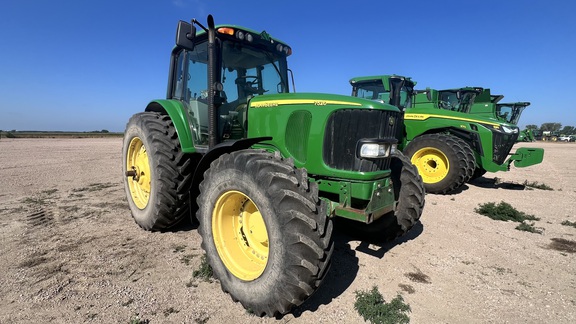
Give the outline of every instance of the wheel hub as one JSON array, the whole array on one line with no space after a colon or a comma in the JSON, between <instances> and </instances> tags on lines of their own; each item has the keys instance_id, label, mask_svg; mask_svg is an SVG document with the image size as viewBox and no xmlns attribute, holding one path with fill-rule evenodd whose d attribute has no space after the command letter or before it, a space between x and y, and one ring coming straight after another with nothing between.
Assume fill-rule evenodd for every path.
<instances>
[{"instance_id":1,"label":"wheel hub","mask_svg":"<svg viewBox=\"0 0 576 324\"><path fill-rule=\"evenodd\" d=\"M441 181L448 175L449 169L449 161L445 154L441 151L432 147L427 147L419 150L412 155L411 161L417 168L425 183L436 183Z\"/></svg>"},{"instance_id":2,"label":"wheel hub","mask_svg":"<svg viewBox=\"0 0 576 324\"><path fill-rule=\"evenodd\" d=\"M150 168L148 156L146 148L140 138L134 137L130 142L127 152L126 171L127 180L132 200L139 209L144 209L147 205L149 200L151 187L150 182Z\"/></svg>"},{"instance_id":3,"label":"wheel hub","mask_svg":"<svg viewBox=\"0 0 576 324\"><path fill-rule=\"evenodd\" d=\"M215 244L219 255L226 268L234 275L243 280L254 280L262 274L268 261L269 245L266 225L260 211L251 199L243 193L238 191L228 191L221 195L215 205L212 220L212 228Z\"/></svg>"}]
</instances>

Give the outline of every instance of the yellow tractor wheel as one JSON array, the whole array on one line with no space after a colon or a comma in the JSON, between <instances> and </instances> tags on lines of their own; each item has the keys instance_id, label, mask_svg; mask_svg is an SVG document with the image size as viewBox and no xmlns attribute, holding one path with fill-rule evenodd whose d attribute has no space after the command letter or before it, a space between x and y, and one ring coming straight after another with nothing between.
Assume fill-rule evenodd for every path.
<instances>
[{"instance_id":1,"label":"yellow tractor wheel","mask_svg":"<svg viewBox=\"0 0 576 324\"><path fill-rule=\"evenodd\" d=\"M446 194L460 187L466 182L470 180L474 173L474 168L475 164L474 157L468 144L459 138L449 134L428 134L417 137L408 143L403 152L417 168L422 178L427 193Z\"/></svg>"},{"instance_id":2,"label":"yellow tractor wheel","mask_svg":"<svg viewBox=\"0 0 576 324\"><path fill-rule=\"evenodd\" d=\"M123 151L123 162L124 184L128 202L132 215L137 224L144 229L152 231L164 230L175 225L185 219L190 219L190 189L183 184L191 183L193 172L196 165L191 156L183 153L173 124L169 116L151 112L136 114L130 119L124 132Z\"/></svg>"},{"instance_id":3,"label":"yellow tractor wheel","mask_svg":"<svg viewBox=\"0 0 576 324\"><path fill-rule=\"evenodd\" d=\"M224 291L230 293L233 299L241 302L244 307L259 316L276 316L286 313L309 297L318 287L325 277L330 264L333 247L332 234L332 220L326 216L325 203L319 200L317 183L310 183L306 171L295 168L292 160L281 159L280 155L258 150L246 149L222 155L210 164L200 185L199 208L197 215L199 223L198 231L202 238L202 247L205 251L207 260Z\"/></svg>"}]
</instances>

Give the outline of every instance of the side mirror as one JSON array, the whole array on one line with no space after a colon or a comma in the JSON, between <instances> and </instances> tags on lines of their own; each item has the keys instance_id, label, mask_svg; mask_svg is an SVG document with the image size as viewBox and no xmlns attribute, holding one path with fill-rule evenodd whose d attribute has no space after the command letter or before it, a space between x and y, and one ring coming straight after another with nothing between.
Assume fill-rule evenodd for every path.
<instances>
[{"instance_id":1,"label":"side mirror","mask_svg":"<svg viewBox=\"0 0 576 324\"><path fill-rule=\"evenodd\" d=\"M196 27L193 25L184 21L179 21L177 26L176 43L177 46L188 50L193 50L195 45Z\"/></svg>"},{"instance_id":2,"label":"side mirror","mask_svg":"<svg viewBox=\"0 0 576 324\"><path fill-rule=\"evenodd\" d=\"M427 88L425 92L426 92L426 97L429 102L433 101L432 100L432 97L431 92L429 88Z\"/></svg>"}]
</instances>

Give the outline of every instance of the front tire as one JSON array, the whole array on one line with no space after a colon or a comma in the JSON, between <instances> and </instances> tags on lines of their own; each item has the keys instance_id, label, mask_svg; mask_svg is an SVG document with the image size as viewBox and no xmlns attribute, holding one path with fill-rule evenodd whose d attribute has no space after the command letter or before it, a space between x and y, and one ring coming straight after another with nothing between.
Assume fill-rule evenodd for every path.
<instances>
[{"instance_id":1,"label":"front tire","mask_svg":"<svg viewBox=\"0 0 576 324\"><path fill-rule=\"evenodd\" d=\"M223 155L213 162L204 175L204 179L200 185L200 194L197 200L199 207L197 217L200 223L198 230L202 238L202 246L215 275L220 281L223 291L228 292L233 299L258 316L285 314L308 298L321 284L329 268L333 249L331 219L326 216L325 205L319 200L317 184L309 183L305 169L296 169L291 161L264 151L245 150Z\"/></svg>"},{"instance_id":2,"label":"front tire","mask_svg":"<svg viewBox=\"0 0 576 324\"><path fill-rule=\"evenodd\" d=\"M183 153L173 124L169 116L151 112L137 113L129 119L124 135L123 148L123 161L124 185L132 215L136 223L145 230L158 231L167 229L177 224L186 217L190 215L189 192L194 163L189 154Z\"/></svg>"},{"instance_id":3,"label":"front tire","mask_svg":"<svg viewBox=\"0 0 576 324\"><path fill-rule=\"evenodd\" d=\"M443 134L429 134L417 137L409 143L403 152L417 168L419 173L422 177L426 192L436 194L446 194L458 188L468 181L472 175L470 168L469 153L459 145L460 139L454 136Z\"/></svg>"}]
</instances>

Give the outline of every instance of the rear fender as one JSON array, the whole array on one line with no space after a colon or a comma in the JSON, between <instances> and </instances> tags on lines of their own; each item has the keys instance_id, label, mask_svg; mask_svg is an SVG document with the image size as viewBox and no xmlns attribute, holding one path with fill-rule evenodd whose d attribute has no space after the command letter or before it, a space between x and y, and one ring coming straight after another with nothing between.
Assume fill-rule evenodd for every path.
<instances>
[{"instance_id":1,"label":"rear fender","mask_svg":"<svg viewBox=\"0 0 576 324\"><path fill-rule=\"evenodd\" d=\"M168 115L172 121L176 130L181 147L183 152L188 153L195 153L196 151L190 127L190 120L187 111L182 103L176 100L156 100L149 103L145 110L146 111L164 113Z\"/></svg>"}]
</instances>

